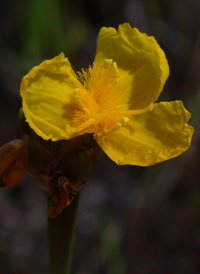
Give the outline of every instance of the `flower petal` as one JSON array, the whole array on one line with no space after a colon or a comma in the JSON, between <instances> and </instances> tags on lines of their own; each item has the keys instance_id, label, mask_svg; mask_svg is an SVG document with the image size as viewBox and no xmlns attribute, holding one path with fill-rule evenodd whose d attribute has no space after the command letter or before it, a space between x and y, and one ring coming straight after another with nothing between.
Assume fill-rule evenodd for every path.
<instances>
[{"instance_id":1,"label":"flower petal","mask_svg":"<svg viewBox=\"0 0 200 274\"><path fill-rule=\"evenodd\" d=\"M23 99L23 110L27 121L33 130L44 139L51 139L54 141L61 139L69 139L73 134L74 129L70 126L72 121L75 109L74 104L74 89L80 86L81 84L78 80L67 58L64 58L64 54L62 52L60 55L50 60L45 61L38 66L34 67L26 76L24 76L21 83L20 92Z\"/></svg>"},{"instance_id":2,"label":"flower petal","mask_svg":"<svg viewBox=\"0 0 200 274\"><path fill-rule=\"evenodd\" d=\"M97 50L95 58L95 63L101 65L103 64L105 59L111 59L116 62L120 73L125 78L128 83L126 92L127 98L130 101L132 109L139 109L146 108L151 103L156 101L162 90L169 73L169 67L164 53L153 37L150 37L145 34L139 32L139 30L135 28L132 29L128 23L119 26L118 33L116 29L103 27L100 31L97 41Z\"/></svg>"},{"instance_id":3,"label":"flower petal","mask_svg":"<svg viewBox=\"0 0 200 274\"><path fill-rule=\"evenodd\" d=\"M189 148L194 129L186 123L190 117L190 114L184 107L181 101L175 101L173 102L162 102L155 105L153 110L139 115L132 116L126 126L112 132L106 136L103 142L99 144L102 149L109 157L119 165L132 164L130 165L148 166L173 158L179 155Z\"/></svg>"}]
</instances>

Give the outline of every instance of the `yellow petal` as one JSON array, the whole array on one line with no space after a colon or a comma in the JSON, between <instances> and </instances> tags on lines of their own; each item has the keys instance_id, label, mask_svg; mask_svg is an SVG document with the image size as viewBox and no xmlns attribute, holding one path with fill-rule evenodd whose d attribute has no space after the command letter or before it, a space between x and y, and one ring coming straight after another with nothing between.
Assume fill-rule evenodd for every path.
<instances>
[{"instance_id":1,"label":"yellow petal","mask_svg":"<svg viewBox=\"0 0 200 274\"><path fill-rule=\"evenodd\" d=\"M132 164L130 165L148 166L173 158L179 155L189 148L194 129L186 123L190 117L190 114L184 107L181 101L175 101L173 102L162 102L154 105L154 109L143 114L132 116L126 125L112 132L106 136L103 142L99 144L100 146L109 157L119 165Z\"/></svg>"},{"instance_id":2,"label":"yellow petal","mask_svg":"<svg viewBox=\"0 0 200 274\"><path fill-rule=\"evenodd\" d=\"M103 64L105 59L111 59L116 63L121 76L125 79L128 84L127 87L125 100L129 100L131 104L131 109L142 109L147 107L151 103L156 101L160 93L169 74L169 67L164 53L153 37L150 37L145 34L139 32L139 30L135 28L132 29L128 23L119 26L118 33L116 29L103 27L100 31L97 41L97 50L95 58L95 63L101 65Z\"/></svg>"},{"instance_id":3,"label":"yellow petal","mask_svg":"<svg viewBox=\"0 0 200 274\"><path fill-rule=\"evenodd\" d=\"M69 139L74 134L71 125L75 109L74 104L74 89L79 87L81 84L78 80L67 58L64 58L64 54L62 52L60 55L50 60L45 61L38 66L34 67L22 80L20 90L23 101L23 110L27 121L33 130L44 139L51 139L54 141L61 139Z\"/></svg>"}]
</instances>

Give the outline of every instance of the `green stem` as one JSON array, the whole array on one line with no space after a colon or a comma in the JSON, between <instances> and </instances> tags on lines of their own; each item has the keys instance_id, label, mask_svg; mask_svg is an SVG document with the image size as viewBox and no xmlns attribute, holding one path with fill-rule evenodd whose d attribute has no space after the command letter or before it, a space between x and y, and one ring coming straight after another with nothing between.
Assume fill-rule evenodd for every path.
<instances>
[{"instance_id":1,"label":"green stem","mask_svg":"<svg viewBox=\"0 0 200 274\"><path fill-rule=\"evenodd\" d=\"M78 203L79 197L76 197L72 203L60 214L55 218L48 217L48 231L49 249L50 271L51 274L70 274L72 258L73 244L75 227L78 208Z\"/></svg>"}]
</instances>

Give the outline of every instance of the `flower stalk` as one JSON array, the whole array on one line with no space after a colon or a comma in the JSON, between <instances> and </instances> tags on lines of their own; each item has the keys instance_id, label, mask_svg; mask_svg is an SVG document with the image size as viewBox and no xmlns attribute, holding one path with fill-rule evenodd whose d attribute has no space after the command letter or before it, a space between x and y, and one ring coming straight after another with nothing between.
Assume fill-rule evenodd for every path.
<instances>
[{"instance_id":1,"label":"flower stalk","mask_svg":"<svg viewBox=\"0 0 200 274\"><path fill-rule=\"evenodd\" d=\"M61 214L59 214L56 218L52 218L48 217L48 232L49 252L50 274L69 274L71 269L72 257L74 237L75 228L78 210L79 194L68 207L63 210Z\"/></svg>"}]
</instances>

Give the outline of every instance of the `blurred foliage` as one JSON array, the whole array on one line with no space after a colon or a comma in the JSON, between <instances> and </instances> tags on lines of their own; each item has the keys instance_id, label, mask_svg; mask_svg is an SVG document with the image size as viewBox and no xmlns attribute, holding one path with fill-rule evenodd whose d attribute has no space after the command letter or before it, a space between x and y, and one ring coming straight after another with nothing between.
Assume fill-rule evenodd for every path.
<instances>
[{"instance_id":1,"label":"blurred foliage","mask_svg":"<svg viewBox=\"0 0 200 274\"><path fill-rule=\"evenodd\" d=\"M82 193L76 232L76 237L74 249L73 274L122 274L126 273L131 274L200 274L200 175L199 171L200 161L200 83L199 79L200 65L200 2L196 0L154 0L150 1L128 0L76 0L72 1L54 0L17 0L2 0L0 4L0 122L1 126L0 145L16 138L16 117L21 104L19 89L21 78L33 67L45 59L49 59L63 51L69 59L74 69L78 70L92 64L95 53L95 44L99 29L103 26L117 27L120 23L127 22L141 31L154 36L165 52L170 66L170 76L159 100L182 100L192 115L191 123L196 128L191 148L178 158L148 168L115 166L104 154L89 184ZM27 173L19 184L13 188L0 191L0 274L33 274L48 273L47 241L46 236L47 215L46 194L38 188Z\"/></svg>"}]
</instances>

